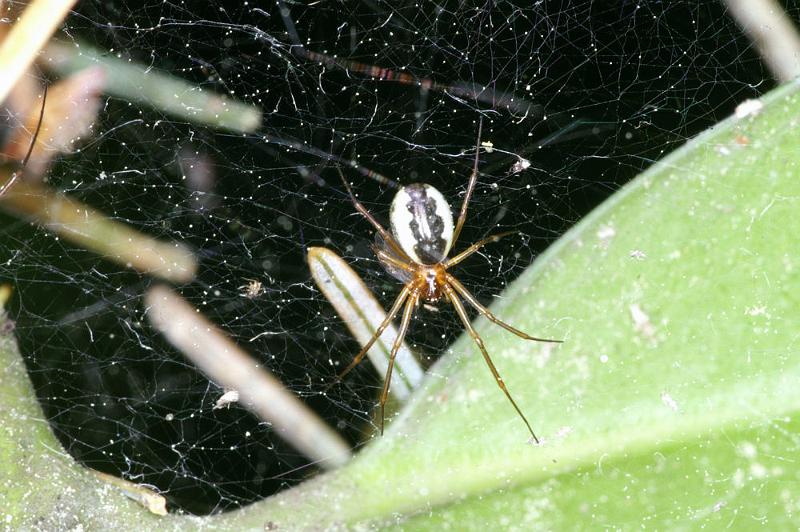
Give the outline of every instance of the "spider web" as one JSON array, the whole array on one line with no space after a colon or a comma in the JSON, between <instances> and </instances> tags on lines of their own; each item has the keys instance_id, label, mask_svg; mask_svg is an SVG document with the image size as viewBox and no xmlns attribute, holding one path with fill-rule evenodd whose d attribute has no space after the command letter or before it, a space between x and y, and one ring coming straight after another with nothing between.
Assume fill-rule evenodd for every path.
<instances>
[{"instance_id":1,"label":"spider web","mask_svg":"<svg viewBox=\"0 0 800 532\"><path fill-rule=\"evenodd\" d=\"M366 363L325 396L325 386L359 349L311 279L305 259L307 245L327 246L343 256L388 306L400 287L371 256L372 229L355 212L326 154L346 159L405 184L421 180L437 187L458 209L472 164L479 116L484 117L481 175L461 239L462 245L504 229L522 233L490 246L457 269L458 278L487 304L542 251L593 208L656 159L773 86L754 50L719 3L694 0L632 2L547 1L514 3L416 2L319 2L309 5L238 2L180 3L80 2L59 37L84 42L261 108L264 125L254 134L225 133L172 118L162 112L106 95L93 139L52 168L50 184L148 235L189 244L201 260L196 279L176 288L284 382L356 447L370 430L381 379ZM222 392L158 334L145 319L142 295L154 280L121 267L25 221L3 214L2 276L16 287L11 307L21 348L46 417L68 451L87 466L157 487L173 506L196 514L224 510L273 494L318 473L320 469L281 440L270 427L239 407L212 409ZM437 313L424 308L412 324L408 341L423 355L433 359L463 331L453 311L443 307ZM370 212L385 224L393 189L350 169L347 176ZM410 76L411 84L378 78L355 63L384 67L379 77ZM242 292L251 279L260 281L264 289L252 298ZM524 171L514 165L523 158L531 163Z\"/></svg>"}]
</instances>

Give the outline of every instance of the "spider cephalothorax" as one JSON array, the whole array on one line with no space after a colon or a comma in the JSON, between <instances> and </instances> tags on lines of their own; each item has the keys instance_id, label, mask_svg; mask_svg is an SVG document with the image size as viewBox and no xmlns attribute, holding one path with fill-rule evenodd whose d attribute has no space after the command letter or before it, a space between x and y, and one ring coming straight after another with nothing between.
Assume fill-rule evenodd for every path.
<instances>
[{"instance_id":1,"label":"spider cephalothorax","mask_svg":"<svg viewBox=\"0 0 800 532\"><path fill-rule=\"evenodd\" d=\"M381 413L381 433L383 429L383 410L387 399L395 357L406 333L414 310L420 301L434 303L444 296L454 307L468 332L479 348L497 383L525 423L534 441L538 440L526 418L511 396L477 333L472 326L462 301L462 297L489 320L524 339L545 342L560 342L530 336L498 319L471 294L448 270L487 244L511 233L502 233L480 240L452 258L447 258L451 249L455 245L466 218L467 208L477 180L481 130L479 126L474 166L455 228L451 209L443 195L431 185L416 183L400 188L392 203L390 211L391 234L376 220L356 198L344 175L340 174L356 209L374 226L378 233L377 243L373 248L379 260L392 275L405 284L386 317L370 340L339 376L340 379L360 362L394 317L403 309L401 324L390 354L388 368L380 401Z\"/></svg>"},{"instance_id":2,"label":"spider cephalothorax","mask_svg":"<svg viewBox=\"0 0 800 532\"><path fill-rule=\"evenodd\" d=\"M415 274L418 279L416 283L421 293L421 296L426 302L433 303L437 302L443 295L443 287L446 283L446 270L441 263L430 266L424 265L419 266Z\"/></svg>"}]
</instances>

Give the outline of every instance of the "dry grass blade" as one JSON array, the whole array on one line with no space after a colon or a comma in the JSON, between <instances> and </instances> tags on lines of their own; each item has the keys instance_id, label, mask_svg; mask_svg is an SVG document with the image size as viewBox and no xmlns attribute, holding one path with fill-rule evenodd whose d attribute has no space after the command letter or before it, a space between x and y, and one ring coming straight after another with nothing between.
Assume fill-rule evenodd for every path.
<instances>
[{"instance_id":1,"label":"dry grass blade","mask_svg":"<svg viewBox=\"0 0 800 532\"><path fill-rule=\"evenodd\" d=\"M778 81L785 82L795 79L800 75L800 36L795 25L780 4L774 0L723 0L733 17L753 42L774 76Z\"/></svg>"},{"instance_id":2,"label":"dry grass blade","mask_svg":"<svg viewBox=\"0 0 800 532\"><path fill-rule=\"evenodd\" d=\"M31 65L39 52L75 3L75 0L34 0L28 6L10 32L0 45L0 102L4 101L19 79Z\"/></svg>"},{"instance_id":3,"label":"dry grass blade","mask_svg":"<svg viewBox=\"0 0 800 532\"><path fill-rule=\"evenodd\" d=\"M310 247L308 251L309 268L317 285L342 319L361 347L368 342L386 316L386 312L354 270L333 251L320 247ZM412 390L419 386L424 376L424 371L404 341L396 357L396 370L393 375L391 391L398 400L405 401L409 397ZM391 323L366 354L381 377L386 374L392 345L398 333L397 328Z\"/></svg>"},{"instance_id":4,"label":"dry grass blade","mask_svg":"<svg viewBox=\"0 0 800 532\"><path fill-rule=\"evenodd\" d=\"M180 78L159 72L147 66L120 58L114 54L102 51L80 42L66 43L51 41L43 51L43 67L63 77L90 67L103 68L108 81L104 89L106 93L131 101L147 105L181 120L239 133L252 133L260 127L263 116L259 108L207 90L201 90L198 86Z\"/></svg>"},{"instance_id":5,"label":"dry grass blade","mask_svg":"<svg viewBox=\"0 0 800 532\"><path fill-rule=\"evenodd\" d=\"M186 282L193 278L197 268L196 258L189 248L182 243L158 240L139 232L133 228L111 219L98 210L64 194L54 191L47 186L20 180L0 198L0 208L30 220L81 246L127 267L174 282ZM5 184L11 176L0 176L0 185Z\"/></svg>"}]
</instances>

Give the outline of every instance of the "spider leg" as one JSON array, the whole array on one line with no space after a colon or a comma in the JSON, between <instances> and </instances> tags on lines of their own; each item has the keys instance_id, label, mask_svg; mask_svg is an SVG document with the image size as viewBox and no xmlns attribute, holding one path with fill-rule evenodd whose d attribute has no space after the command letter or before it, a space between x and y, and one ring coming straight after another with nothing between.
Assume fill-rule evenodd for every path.
<instances>
[{"instance_id":1,"label":"spider leg","mask_svg":"<svg viewBox=\"0 0 800 532\"><path fill-rule=\"evenodd\" d=\"M499 319L477 300L454 276L446 273L446 279L449 284L480 313L493 323L498 325L512 333L524 339L541 342L558 343L563 343L562 340L545 339L531 336L515 328Z\"/></svg>"},{"instance_id":2,"label":"spider leg","mask_svg":"<svg viewBox=\"0 0 800 532\"><path fill-rule=\"evenodd\" d=\"M466 219L467 210L470 199L476 185L478 174L478 168L480 148L480 141L482 130L482 115L479 121L479 125L476 146L476 150L473 168L468 184L466 193L460 211L456 226L453 234L452 243L452 247L454 247L456 243Z\"/></svg>"},{"instance_id":3,"label":"spider leg","mask_svg":"<svg viewBox=\"0 0 800 532\"><path fill-rule=\"evenodd\" d=\"M387 372L385 377L383 390L380 399L381 420L380 429L382 436L384 429L385 407L388 397L394 362L399 349L406 333L417 302L420 297L415 291L407 300L398 334L393 344L390 355Z\"/></svg>"},{"instance_id":4,"label":"spider leg","mask_svg":"<svg viewBox=\"0 0 800 532\"><path fill-rule=\"evenodd\" d=\"M398 256L406 260L410 260L406 254L400 247L392 236L367 210L363 205L355 196L350 185L346 179L341 169L337 166L337 170L345 186L356 209L360 213L367 219L380 234L383 239L392 249Z\"/></svg>"},{"instance_id":5,"label":"spider leg","mask_svg":"<svg viewBox=\"0 0 800 532\"><path fill-rule=\"evenodd\" d=\"M403 303L411 292L411 288L406 285L396 299L386 317L376 330L371 338L346 368L337 376L336 380L327 387L326 391L339 382L354 368L358 365L375 342L381 335L389 324L399 311ZM398 338L402 341L402 335L398 334Z\"/></svg>"},{"instance_id":6,"label":"spider leg","mask_svg":"<svg viewBox=\"0 0 800 532\"><path fill-rule=\"evenodd\" d=\"M488 353L482 340L472 326L463 304L454 290L449 284L445 284L444 289L445 293L457 312L468 332L480 350L497 383L521 418L522 418L535 442L540 443L527 419L510 394L503 380L499 374Z\"/></svg>"},{"instance_id":7,"label":"spider leg","mask_svg":"<svg viewBox=\"0 0 800 532\"><path fill-rule=\"evenodd\" d=\"M444 268L449 268L459 263L474 253L487 244L495 242L504 237L513 234L517 234L519 231L508 231L487 237L475 243L457 255L451 258L444 263Z\"/></svg>"},{"instance_id":8,"label":"spider leg","mask_svg":"<svg viewBox=\"0 0 800 532\"><path fill-rule=\"evenodd\" d=\"M395 258L385 251L381 249L374 245L373 251L380 261L406 272L411 273L415 272L415 268L409 264Z\"/></svg>"}]
</instances>

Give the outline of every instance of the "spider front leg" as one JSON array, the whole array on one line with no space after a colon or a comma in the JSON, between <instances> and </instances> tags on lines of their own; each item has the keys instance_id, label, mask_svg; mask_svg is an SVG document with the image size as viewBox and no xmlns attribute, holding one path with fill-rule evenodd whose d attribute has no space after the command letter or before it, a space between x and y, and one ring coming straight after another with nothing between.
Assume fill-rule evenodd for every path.
<instances>
[{"instance_id":1,"label":"spider front leg","mask_svg":"<svg viewBox=\"0 0 800 532\"><path fill-rule=\"evenodd\" d=\"M385 409L385 405L387 401L392 375L393 368L396 356L406 334L410 321L419 298L419 295L415 290L406 302L406 304L398 333L390 353L388 367L384 382L383 390L380 399L380 405L381 417L380 432L383 436L384 429Z\"/></svg>"},{"instance_id":2,"label":"spider front leg","mask_svg":"<svg viewBox=\"0 0 800 532\"><path fill-rule=\"evenodd\" d=\"M472 326L463 304L454 290L449 284L445 284L444 287L445 294L454 307L469 334L479 348L497 383L526 425L535 442L538 444L539 440L533 431L530 424L510 394L504 382L492 361L486 349L482 340Z\"/></svg>"},{"instance_id":3,"label":"spider front leg","mask_svg":"<svg viewBox=\"0 0 800 532\"><path fill-rule=\"evenodd\" d=\"M517 231L508 231L487 237L473 244L463 251L445 262L445 268L449 268L461 262L468 257L476 252L488 243L493 243L506 236L519 233Z\"/></svg>"},{"instance_id":4,"label":"spider front leg","mask_svg":"<svg viewBox=\"0 0 800 532\"><path fill-rule=\"evenodd\" d=\"M498 318L475 298L456 278L449 274L446 274L446 279L449 284L481 314L494 323L524 339L541 342L556 343L563 343L562 340L545 339L531 336L523 332L504 322Z\"/></svg>"},{"instance_id":5,"label":"spider front leg","mask_svg":"<svg viewBox=\"0 0 800 532\"><path fill-rule=\"evenodd\" d=\"M478 132L476 144L476 151L473 168L468 184L467 189L460 211L453 235L452 242L452 246L456 246L455 245L465 222L468 206L470 200L477 182L480 147L480 140L482 132L482 126L483 118L481 115L479 122Z\"/></svg>"},{"instance_id":6,"label":"spider front leg","mask_svg":"<svg viewBox=\"0 0 800 532\"><path fill-rule=\"evenodd\" d=\"M384 240L398 256L406 260L410 260L406 254L397 243L394 238L367 210L363 205L355 196L349 183L346 179L341 169L337 167L337 170L356 210L368 220L378 232Z\"/></svg>"}]
</instances>

